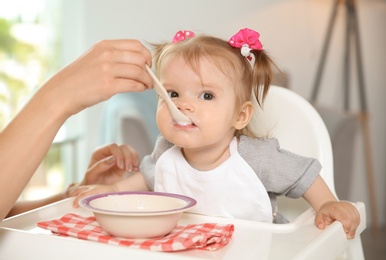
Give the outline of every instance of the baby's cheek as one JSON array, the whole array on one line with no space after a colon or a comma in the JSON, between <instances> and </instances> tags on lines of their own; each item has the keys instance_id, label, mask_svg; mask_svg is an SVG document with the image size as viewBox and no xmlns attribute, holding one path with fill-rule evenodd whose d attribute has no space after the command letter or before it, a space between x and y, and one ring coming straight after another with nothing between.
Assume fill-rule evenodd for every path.
<instances>
[{"instance_id":1,"label":"baby's cheek","mask_svg":"<svg viewBox=\"0 0 386 260\"><path fill-rule=\"evenodd\" d=\"M164 108L158 107L156 115L156 121L158 128L162 135L166 134L165 133L165 132L169 132L172 125L173 121L167 108L167 107Z\"/></svg>"}]
</instances>

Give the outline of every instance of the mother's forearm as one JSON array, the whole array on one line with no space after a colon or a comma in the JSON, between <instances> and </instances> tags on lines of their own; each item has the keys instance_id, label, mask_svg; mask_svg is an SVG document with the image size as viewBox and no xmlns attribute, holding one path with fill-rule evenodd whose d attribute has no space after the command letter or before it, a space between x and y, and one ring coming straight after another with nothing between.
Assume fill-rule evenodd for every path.
<instances>
[{"instance_id":1,"label":"mother's forearm","mask_svg":"<svg viewBox=\"0 0 386 260\"><path fill-rule=\"evenodd\" d=\"M46 91L45 89L41 89L9 124L0 135L0 164L1 168L0 175L0 189L3 193L0 197L0 220L4 218L11 209L19 196L45 156L57 132L68 117L58 106L57 102L51 100L50 91Z\"/></svg>"}]
</instances>

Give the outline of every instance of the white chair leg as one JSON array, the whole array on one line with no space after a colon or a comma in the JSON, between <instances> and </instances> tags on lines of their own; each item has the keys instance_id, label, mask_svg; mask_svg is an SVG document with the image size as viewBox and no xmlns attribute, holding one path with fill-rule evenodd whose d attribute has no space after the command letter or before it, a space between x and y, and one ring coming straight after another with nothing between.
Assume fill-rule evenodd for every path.
<instances>
[{"instance_id":1,"label":"white chair leg","mask_svg":"<svg viewBox=\"0 0 386 260\"><path fill-rule=\"evenodd\" d=\"M364 254L361 240L360 236L357 236L356 238L350 241L350 244L346 251L347 257L347 259L360 260L364 260Z\"/></svg>"}]
</instances>

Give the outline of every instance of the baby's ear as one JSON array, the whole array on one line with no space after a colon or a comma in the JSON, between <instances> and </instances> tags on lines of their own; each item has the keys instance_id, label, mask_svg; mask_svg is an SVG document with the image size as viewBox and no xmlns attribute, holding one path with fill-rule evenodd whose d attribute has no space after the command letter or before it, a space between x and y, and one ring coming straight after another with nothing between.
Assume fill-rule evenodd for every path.
<instances>
[{"instance_id":1,"label":"baby's ear","mask_svg":"<svg viewBox=\"0 0 386 260\"><path fill-rule=\"evenodd\" d=\"M247 126L252 116L253 108L252 102L248 101L247 101L242 104L242 105L237 119L235 123L234 127L238 130L242 129Z\"/></svg>"}]
</instances>

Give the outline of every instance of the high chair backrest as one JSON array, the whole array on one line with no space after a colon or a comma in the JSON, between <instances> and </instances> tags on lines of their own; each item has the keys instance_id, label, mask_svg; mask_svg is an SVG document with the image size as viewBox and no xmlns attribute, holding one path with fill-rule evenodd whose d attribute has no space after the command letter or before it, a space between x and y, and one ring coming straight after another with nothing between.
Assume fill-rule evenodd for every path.
<instances>
[{"instance_id":1,"label":"high chair backrest","mask_svg":"<svg viewBox=\"0 0 386 260\"><path fill-rule=\"evenodd\" d=\"M303 156L316 158L322 163L322 169L320 174L334 194L336 195L334 185L332 147L328 131L321 117L312 105L304 98L295 92L285 88L276 86L271 86L263 106L263 110L257 110L259 117L258 121L262 128L269 132L269 136L276 137L279 141L280 147L287 150ZM305 204L304 200L285 200L279 201L279 210L292 210L292 212L283 212L290 219L300 214L309 206Z\"/></svg>"}]
</instances>

